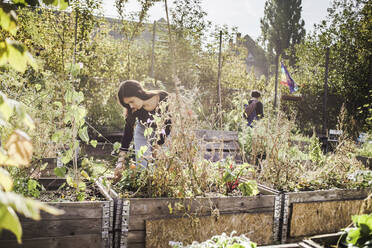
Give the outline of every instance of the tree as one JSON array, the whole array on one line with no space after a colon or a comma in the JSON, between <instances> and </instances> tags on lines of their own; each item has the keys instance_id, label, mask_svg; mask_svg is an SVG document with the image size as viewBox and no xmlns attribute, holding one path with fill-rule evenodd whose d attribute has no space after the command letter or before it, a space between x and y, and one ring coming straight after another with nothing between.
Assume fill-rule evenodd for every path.
<instances>
[{"instance_id":1,"label":"tree","mask_svg":"<svg viewBox=\"0 0 372 248\"><path fill-rule=\"evenodd\" d=\"M302 6L301 6L302 0L267 0L265 4L264 16L261 21L262 42L271 58L275 55L275 91L274 108L276 105L277 88L278 66L279 58L287 48L289 51L289 55L284 57L288 58L291 64L295 63L294 50L294 46L302 41L305 35L304 21L301 17Z\"/></svg>"},{"instance_id":2,"label":"tree","mask_svg":"<svg viewBox=\"0 0 372 248\"><path fill-rule=\"evenodd\" d=\"M14 100L8 98L0 91L0 120L4 127L0 129L0 135L6 137L5 147L0 151L0 233L4 228L14 233L17 238L18 243L21 243L22 233L22 228L16 212L20 213L28 217L36 220L40 220L40 210L46 211L52 214L61 214L62 211L46 205L46 204L26 198L13 192L13 181L7 170L1 168L4 166L15 166L17 167L28 166L32 156L33 148L29 138L27 134L15 128L11 121L12 118L16 118L22 123L30 128L34 126L32 120L26 113L22 104ZM23 44L9 38L4 40L0 39L0 66L8 64L16 70L22 72L26 70L28 64L36 66L26 48ZM9 5L5 5L1 0L0 11L0 30L14 36L17 31L17 19L14 11ZM53 1L47 0L43 0L44 3L62 7L67 7L67 2L57 0ZM23 0L18 0L14 3L28 5L29 2L36 3L31 1Z\"/></svg>"},{"instance_id":3,"label":"tree","mask_svg":"<svg viewBox=\"0 0 372 248\"><path fill-rule=\"evenodd\" d=\"M372 100L371 88L372 82L372 53L371 48L372 26L371 22L372 10L372 5L371 1L359 0L334 0L332 6L328 11L328 17L315 27L315 33L308 37L304 43L299 45L296 49L297 60L296 64L297 70L297 77L301 79L302 84L301 91L302 95L311 100L311 106L305 108L306 104L302 104L304 109L298 112L301 114L305 111L309 111L307 116L320 116L316 114L321 108L321 98L323 94L323 90L324 65L321 61L325 61L325 53L327 46L330 50L329 65L329 106L327 110L330 126L336 127L337 122L336 117L340 111L341 104L345 104L350 120L354 119L355 128L359 131L363 129L366 131L371 130L371 125L370 121L371 115L370 111ZM319 124L319 120L310 121L314 124ZM297 108L300 110L301 106Z\"/></svg>"}]
</instances>

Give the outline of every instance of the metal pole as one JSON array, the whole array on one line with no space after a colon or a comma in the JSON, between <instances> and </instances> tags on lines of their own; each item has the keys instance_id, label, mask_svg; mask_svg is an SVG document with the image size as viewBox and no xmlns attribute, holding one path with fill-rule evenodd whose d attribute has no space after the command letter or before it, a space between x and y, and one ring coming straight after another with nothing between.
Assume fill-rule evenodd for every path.
<instances>
[{"instance_id":1,"label":"metal pole","mask_svg":"<svg viewBox=\"0 0 372 248\"><path fill-rule=\"evenodd\" d=\"M222 108L221 91L221 59L222 41L222 31L220 31L219 39L219 49L218 66L218 102L218 114L220 121L220 128L222 128Z\"/></svg>"},{"instance_id":2,"label":"metal pole","mask_svg":"<svg viewBox=\"0 0 372 248\"><path fill-rule=\"evenodd\" d=\"M327 107L328 89L328 74L329 56L330 50L328 46L326 49L325 68L324 84L324 88L323 107L323 134L327 135Z\"/></svg>"},{"instance_id":3,"label":"metal pole","mask_svg":"<svg viewBox=\"0 0 372 248\"><path fill-rule=\"evenodd\" d=\"M155 45L156 29L156 21L154 21L153 28L153 34L152 47L152 51L151 66L151 77L154 78L154 66L155 54L154 56Z\"/></svg>"},{"instance_id":4,"label":"metal pole","mask_svg":"<svg viewBox=\"0 0 372 248\"><path fill-rule=\"evenodd\" d=\"M276 61L275 70L275 89L274 104L274 109L276 109L277 103L277 99L278 83L278 66L279 60L279 56L277 53L276 58L275 63Z\"/></svg>"},{"instance_id":5,"label":"metal pole","mask_svg":"<svg viewBox=\"0 0 372 248\"><path fill-rule=\"evenodd\" d=\"M77 36L78 20L78 12L79 14L78 10L76 10L75 23L74 38L74 43L73 58L73 62L74 66L76 62L76 52Z\"/></svg>"}]
</instances>

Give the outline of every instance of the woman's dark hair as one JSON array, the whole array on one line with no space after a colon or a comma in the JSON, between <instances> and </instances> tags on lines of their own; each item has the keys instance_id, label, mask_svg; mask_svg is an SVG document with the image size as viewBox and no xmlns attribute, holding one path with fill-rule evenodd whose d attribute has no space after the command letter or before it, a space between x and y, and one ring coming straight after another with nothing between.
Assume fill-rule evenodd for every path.
<instances>
[{"instance_id":1,"label":"woman's dark hair","mask_svg":"<svg viewBox=\"0 0 372 248\"><path fill-rule=\"evenodd\" d=\"M118 99L121 105L126 108L130 109L129 105L124 103L124 102L123 98L130 97L137 97L141 99L142 100L147 100L157 94L158 93L153 92L149 92L143 89L139 82L134 80L129 80L122 82L119 87L118 94Z\"/></svg>"},{"instance_id":2,"label":"woman's dark hair","mask_svg":"<svg viewBox=\"0 0 372 248\"><path fill-rule=\"evenodd\" d=\"M259 91L255 90L254 89L251 93L251 96L257 98L261 96L261 93Z\"/></svg>"}]
</instances>

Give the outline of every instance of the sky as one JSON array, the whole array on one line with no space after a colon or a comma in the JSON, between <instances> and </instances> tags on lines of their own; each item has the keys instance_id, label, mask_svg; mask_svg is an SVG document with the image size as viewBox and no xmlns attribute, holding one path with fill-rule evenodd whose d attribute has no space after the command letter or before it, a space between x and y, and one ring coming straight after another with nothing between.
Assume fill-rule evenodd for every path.
<instances>
[{"instance_id":1,"label":"sky","mask_svg":"<svg viewBox=\"0 0 372 248\"><path fill-rule=\"evenodd\" d=\"M258 38L260 34L260 18L262 18L264 14L264 8L265 0L202 0L202 7L208 14L206 19L212 21L212 24L217 24L221 25L226 24L231 27L236 26L243 37L247 34L254 39ZM326 17L327 13L327 8L330 7L330 0L302 0L302 8L303 6L302 17L305 22L305 28L307 32L312 31L315 23L318 23ZM150 23L165 16L164 3L158 3L149 10L149 17ZM117 15L114 5L115 0L103 0L104 15L114 17ZM129 0L128 7L131 10L140 10L136 0ZM172 7L172 0L168 0L170 7Z\"/></svg>"}]
</instances>

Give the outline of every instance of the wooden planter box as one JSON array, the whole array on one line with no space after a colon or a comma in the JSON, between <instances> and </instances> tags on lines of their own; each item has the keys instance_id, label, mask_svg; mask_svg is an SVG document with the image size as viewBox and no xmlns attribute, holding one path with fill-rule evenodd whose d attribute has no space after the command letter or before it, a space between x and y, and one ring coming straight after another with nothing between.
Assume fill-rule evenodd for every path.
<instances>
[{"instance_id":1,"label":"wooden planter box","mask_svg":"<svg viewBox=\"0 0 372 248\"><path fill-rule=\"evenodd\" d=\"M368 195L371 190L344 190L318 190L320 191L298 192L286 193L282 194L283 208L283 212L282 235L281 239L282 243L289 242L293 242L301 240L306 236L331 233L337 232L351 223L351 216L358 214L363 201Z\"/></svg>"},{"instance_id":2,"label":"wooden planter box","mask_svg":"<svg viewBox=\"0 0 372 248\"><path fill-rule=\"evenodd\" d=\"M208 239L215 235L226 233L230 233L234 230L238 231L237 235L244 234L259 244L270 244L278 242L279 234L279 222L281 203L278 192L263 186L259 187L261 195L253 197L230 197L208 198L177 199L165 198L147 198L149 199L138 198L121 199L116 192L110 189L110 194L115 200L116 209L114 231L114 247L126 248L161 247L170 247L168 242L181 242L188 244L195 240L199 241L203 241ZM184 206L187 210L178 210L176 206ZM172 207L172 214L170 210Z\"/></svg>"},{"instance_id":3,"label":"wooden planter box","mask_svg":"<svg viewBox=\"0 0 372 248\"><path fill-rule=\"evenodd\" d=\"M114 203L112 199L102 186L98 184L97 185L101 192L107 199L107 201L83 202L69 202L47 203L50 205L65 211L64 215L55 216L41 211L41 221L35 221L19 215L23 231L21 246L17 242L14 235L5 229L0 236L0 247L9 248L17 247L28 248L55 247L84 248L82 247L97 248L109 248L113 247L112 241L113 239L113 221ZM42 182L48 184L53 188L65 180L56 178L54 184L52 179L46 179L50 181Z\"/></svg>"}]
</instances>

